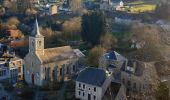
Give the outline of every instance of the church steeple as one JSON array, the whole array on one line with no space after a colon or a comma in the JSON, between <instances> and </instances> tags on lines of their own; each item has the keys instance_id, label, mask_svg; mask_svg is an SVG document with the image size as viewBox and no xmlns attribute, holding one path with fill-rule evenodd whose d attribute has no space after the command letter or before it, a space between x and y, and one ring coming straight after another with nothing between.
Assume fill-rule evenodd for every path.
<instances>
[{"instance_id":1,"label":"church steeple","mask_svg":"<svg viewBox=\"0 0 170 100\"><path fill-rule=\"evenodd\" d=\"M37 19L35 21L34 28L30 37L29 38L29 52L36 53L44 53L44 37L45 36L41 35L39 28L38 22Z\"/></svg>"},{"instance_id":2,"label":"church steeple","mask_svg":"<svg viewBox=\"0 0 170 100\"><path fill-rule=\"evenodd\" d=\"M32 36L37 37L44 36L40 34L39 26L38 23L37 18L35 21L34 28L32 32Z\"/></svg>"}]
</instances>

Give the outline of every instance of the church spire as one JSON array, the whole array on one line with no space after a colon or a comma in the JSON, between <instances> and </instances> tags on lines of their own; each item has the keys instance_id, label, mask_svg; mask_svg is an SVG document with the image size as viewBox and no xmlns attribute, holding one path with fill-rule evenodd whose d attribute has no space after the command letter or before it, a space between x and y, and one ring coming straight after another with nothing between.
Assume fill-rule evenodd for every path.
<instances>
[{"instance_id":1,"label":"church spire","mask_svg":"<svg viewBox=\"0 0 170 100\"><path fill-rule=\"evenodd\" d=\"M40 53L40 54L44 54L44 36L40 34L38 23L37 18L35 21L34 28L30 37L29 38L29 52Z\"/></svg>"},{"instance_id":2,"label":"church spire","mask_svg":"<svg viewBox=\"0 0 170 100\"><path fill-rule=\"evenodd\" d=\"M40 34L39 27L38 23L37 18L36 18L33 31L32 34L34 37L41 37L43 35Z\"/></svg>"}]
</instances>

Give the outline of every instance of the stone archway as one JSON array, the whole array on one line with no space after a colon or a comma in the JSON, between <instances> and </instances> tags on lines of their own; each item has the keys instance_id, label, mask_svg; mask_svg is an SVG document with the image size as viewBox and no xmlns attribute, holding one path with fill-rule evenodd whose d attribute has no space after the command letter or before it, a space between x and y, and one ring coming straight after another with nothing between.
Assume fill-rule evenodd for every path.
<instances>
[{"instance_id":1,"label":"stone archway","mask_svg":"<svg viewBox=\"0 0 170 100\"><path fill-rule=\"evenodd\" d=\"M34 86L35 78L34 74L32 74L32 75L32 83Z\"/></svg>"}]
</instances>

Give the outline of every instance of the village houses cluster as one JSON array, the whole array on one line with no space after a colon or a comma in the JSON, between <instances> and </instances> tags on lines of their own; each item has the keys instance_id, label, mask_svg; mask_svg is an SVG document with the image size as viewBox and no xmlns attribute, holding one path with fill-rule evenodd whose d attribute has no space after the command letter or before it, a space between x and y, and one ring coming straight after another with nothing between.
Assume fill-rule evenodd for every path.
<instances>
[{"instance_id":1,"label":"village houses cluster","mask_svg":"<svg viewBox=\"0 0 170 100\"><path fill-rule=\"evenodd\" d=\"M71 79L73 75L78 75L75 80L76 84L75 89L75 94L76 98L83 100L103 100L103 98L110 98L110 100L127 100L128 97L140 99L142 96L141 94L147 91L148 94L152 89L152 85L149 81L149 79L144 75L147 68L144 63L134 60L130 60L124 57L115 51L111 51L101 56L99 60L99 67L97 68L86 67L82 67L80 63L82 58L83 59L85 55L78 49L74 49L69 46L58 47L52 48L44 48L44 39L45 37L41 34L39 30L38 21L35 21L34 29L29 37L29 51L27 55L26 55L24 59L18 58L12 50L8 47L1 45L0 72L0 80L4 80L13 84L14 84L20 81L25 80L26 83L30 85L42 86L46 84L55 80L60 81L64 81L68 79Z\"/></svg>"}]
</instances>

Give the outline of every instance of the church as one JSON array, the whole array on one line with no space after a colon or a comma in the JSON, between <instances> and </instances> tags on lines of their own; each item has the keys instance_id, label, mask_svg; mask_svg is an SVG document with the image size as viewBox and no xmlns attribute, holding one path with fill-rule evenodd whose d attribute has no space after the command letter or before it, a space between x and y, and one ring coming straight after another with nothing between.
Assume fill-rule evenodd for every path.
<instances>
[{"instance_id":1,"label":"church","mask_svg":"<svg viewBox=\"0 0 170 100\"><path fill-rule=\"evenodd\" d=\"M73 49L69 46L64 46L60 47L50 48L45 49L44 46L44 36L40 33L37 19L35 22L34 28L31 35L29 37L29 53L25 56L24 61L24 78L27 83L31 85L43 86L43 85L53 81L55 80L57 81L61 81L65 79L65 78L74 74L77 70L79 60L84 57L84 54L78 49Z\"/></svg>"}]
</instances>

